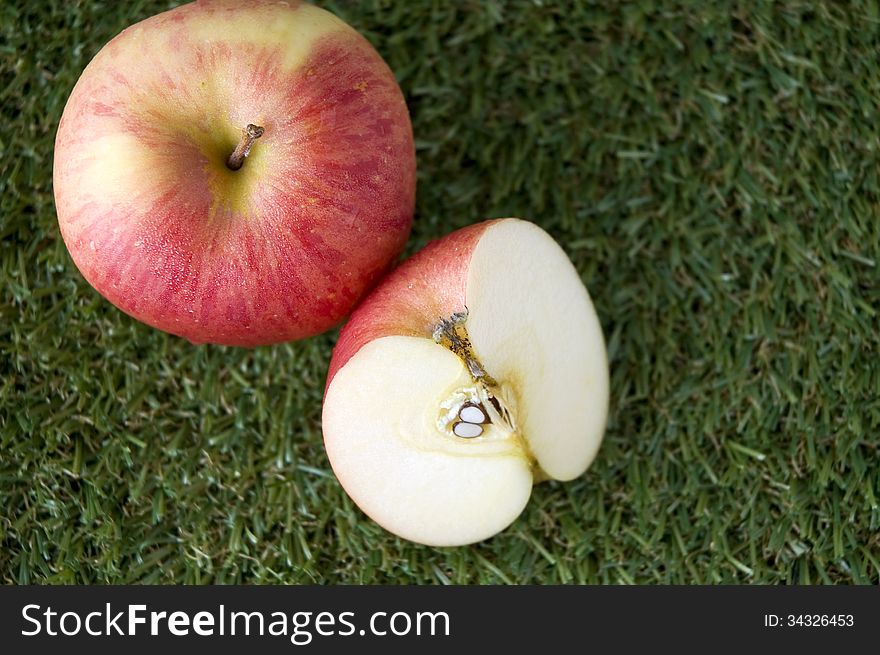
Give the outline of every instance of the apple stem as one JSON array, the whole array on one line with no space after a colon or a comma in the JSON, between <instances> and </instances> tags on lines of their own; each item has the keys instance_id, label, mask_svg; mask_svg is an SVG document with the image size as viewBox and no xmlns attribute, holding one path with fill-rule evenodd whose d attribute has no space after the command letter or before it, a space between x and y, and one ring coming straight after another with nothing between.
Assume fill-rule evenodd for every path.
<instances>
[{"instance_id":1,"label":"apple stem","mask_svg":"<svg viewBox=\"0 0 880 655\"><path fill-rule=\"evenodd\" d=\"M245 159L248 155L256 139L260 137L264 132L264 128L249 123L242 131L242 136L240 141L235 149L229 157L227 161L227 167L231 170L235 171L241 168Z\"/></svg>"},{"instance_id":2,"label":"apple stem","mask_svg":"<svg viewBox=\"0 0 880 655\"><path fill-rule=\"evenodd\" d=\"M467 315L466 313L455 313L448 319L441 319L439 323L434 330L433 335L434 341L450 350L464 362L471 376L474 381L482 381L491 386L497 386L495 380L489 375L475 356L464 325Z\"/></svg>"}]
</instances>

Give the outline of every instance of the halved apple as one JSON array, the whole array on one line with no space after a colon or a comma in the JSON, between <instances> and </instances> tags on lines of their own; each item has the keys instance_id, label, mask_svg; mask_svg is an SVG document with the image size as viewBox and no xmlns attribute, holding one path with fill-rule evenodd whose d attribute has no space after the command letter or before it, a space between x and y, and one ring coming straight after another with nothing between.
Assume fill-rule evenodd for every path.
<instances>
[{"instance_id":1,"label":"halved apple","mask_svg":"<svg viewBox=\"0 0 880 655\"><path fill-rule=\"evenodd\" d=\"M545 231L528 221L501 218L462 229L430 244L398 268L357 309L342 332L331 361L323 411L324 440L331 465L344 489L364 512L389 531L410 540L434 546L464 545L485 539L508 527L524 509L534 483L546 479L570 480L582 474L595 457L604 432L608 403L608 365L601 327L584 283L565 253Z\"/></svg>"}]
</instances>

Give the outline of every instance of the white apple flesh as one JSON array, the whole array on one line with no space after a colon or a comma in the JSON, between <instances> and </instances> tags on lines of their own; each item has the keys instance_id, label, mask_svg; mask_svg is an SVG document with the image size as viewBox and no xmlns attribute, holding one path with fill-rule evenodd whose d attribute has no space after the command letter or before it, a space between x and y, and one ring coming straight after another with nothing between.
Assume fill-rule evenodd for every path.
<instances>
[{"instance_id":1,"label":"white apple flesh","mask_svg":"<svg viewBox=\"0 0 880 655\"><path fill-rule=\"evenodd\" d=\"M589 295L571 261L550 236L536 225L517 219L501 219L463 229L427 247L396 270L361 305L342 332L331 363L323 413L324 438L329 460L342 486L362 510L388 530L406 539L434 546L462 545L483 540L506 528L523 511L534 483L545 479L570 480L582 474L595 458L604 432L608 403L608 368L603 334Z\"/></svg>"}]
</instances>

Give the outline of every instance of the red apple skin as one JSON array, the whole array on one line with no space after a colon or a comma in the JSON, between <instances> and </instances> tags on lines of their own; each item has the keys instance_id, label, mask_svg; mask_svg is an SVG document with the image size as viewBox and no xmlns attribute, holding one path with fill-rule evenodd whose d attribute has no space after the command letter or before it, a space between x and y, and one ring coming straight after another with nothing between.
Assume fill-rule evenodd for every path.
<instances>
[{"instance_id":1,"label":"red apple skin","mask_svg":"<svg viewBox=\"0 0 880 655\"><path fill-rule=\"evenodd\" d=\"M341 332L331 358L324 395L337 372L367 343L385 336L417 336L431 339L439 321L456 313L465 311L467 278L471 257L477 244L488 227L502 219L492 219L460 229L430 243L403 263L383 280L363 301L353 313Z\"/></svg>"},{"instance_id":2,"label":"red apple skin","mask_svg":"<svg viewBox=\"0 0 880 655\"><path fill-rule=\"evenodd\" d=\"M415 193L415 156L411 126L405 102L391 70L363 37L327 12L298 2L226 1L215 0L184 5L131 26L104 47L86 69L69 98L55 141L54 187L61 234L78 269L97 291L133 318L195 342L251 346L294 340L323 332L341 321L402 250L411 227ZM239 171L230 171L224 164L248 122L266 128Z\"/></svg>"}]
</instances>

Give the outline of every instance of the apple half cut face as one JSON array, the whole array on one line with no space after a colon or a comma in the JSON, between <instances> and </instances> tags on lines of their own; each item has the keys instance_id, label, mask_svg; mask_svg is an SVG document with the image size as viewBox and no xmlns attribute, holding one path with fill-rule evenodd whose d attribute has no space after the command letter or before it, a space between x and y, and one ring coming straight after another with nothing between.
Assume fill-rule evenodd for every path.
<instances>
[{"instance_id":1,"label":"apple half cut face","mask_svg":"<svg viewBox=\"0 0 880 655\"><path fill-rule=\"evenodd\" d=\"M331 466L345 490L364 512L393 534L427 545L450 546L477 542L500 532L516 519L526 505L534 483L546 479L569 480L581 475L594 459L601 441L607 416L609 376L602 330L586 288L566 254L542 228L520 219L501 219L465 228L431 244L392 273L358 308L340 335L331 363L323 412L324 441Z\"/></svg>"}]
</instances>

